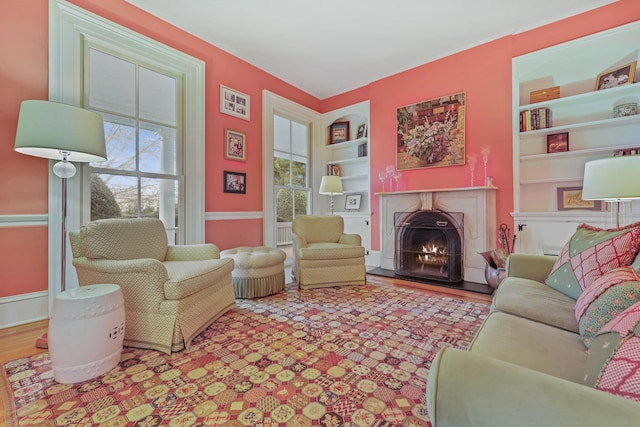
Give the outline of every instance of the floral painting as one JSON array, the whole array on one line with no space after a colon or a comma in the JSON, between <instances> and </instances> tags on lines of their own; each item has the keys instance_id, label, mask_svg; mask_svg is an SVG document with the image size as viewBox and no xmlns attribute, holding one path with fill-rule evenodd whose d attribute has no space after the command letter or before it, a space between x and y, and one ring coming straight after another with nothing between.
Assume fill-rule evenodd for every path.
<instances>
[{"instance_id":1,"label":"floral painting","mask_svg":"<svg viewBox=\"0 0 640 427\"><path fill-rule=\"evenodd\" d=\"M466 93L460 93L402 107L397 109L397 151L396 166L397 170L458 165L463 165L465 161L465 131Z\"/></svg>"}]
</instances>

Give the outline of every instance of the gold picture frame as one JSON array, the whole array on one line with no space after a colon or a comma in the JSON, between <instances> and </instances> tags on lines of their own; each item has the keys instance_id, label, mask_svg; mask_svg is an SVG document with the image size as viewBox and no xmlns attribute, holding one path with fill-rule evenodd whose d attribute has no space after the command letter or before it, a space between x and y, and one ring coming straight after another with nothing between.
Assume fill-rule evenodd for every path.
<instances>
[{"instance_id":1,"label":"gold picture frame","mask_svg":"<svg viewBox=\"0 0 640 427\"><path fill-rule=\"evenodd\" d=\"M398 108L396 114L397 135L396 140L396 170L465 165L465 150L466 92L461 92Z\"/></svg>"},{"instance_id":2,"label":"gold picture frame","mask_svg":"<svg viewBox=\"0 0 640 427\"><path fill-rule=\"evenodd\" d=\"M557 187L557 209L558 211L579 209L577 210L585 210L602 211L602 201L598 200L582 200L582 192L583 188L578 186L579 187Z\"/></svg>"},{"instance_id":3,"label":"gold picture frame","mask_svg":"<svg viewBox=\"0 0 640 427\"><path fill-rule=\"evenodd\" d=\"M229 129L225 129L225 159L233 160L246 161L246 134L241 132L236 131Z\"/></svg>"},{"instance_id":4,"label":"gold picture frame","mask_svg":"<svg viewBox=\"0 0 640 427\"><path fill-rule=\"evenodd\" d=\"M601 90L615 87L626 84L633 83L636 69L637 61L634 61L619 68L599 74L596 80L596 85L595 90Z\"/></svg>"}]
</instances>

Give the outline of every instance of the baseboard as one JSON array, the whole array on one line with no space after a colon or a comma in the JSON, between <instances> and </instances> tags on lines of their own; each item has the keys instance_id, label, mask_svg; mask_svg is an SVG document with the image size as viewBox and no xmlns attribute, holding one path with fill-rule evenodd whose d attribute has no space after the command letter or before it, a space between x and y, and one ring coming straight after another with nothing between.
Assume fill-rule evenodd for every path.
<instances>
[{"instance_id":1,"label":"baseboard","mask_svg":"<svg viewBox=\"0 0 640 427\"><path fill-rule=\"evenodd\" d=\"M41 291L20 295L0 298L0 329L16 326L46 319L48 318L48 291Z\"/></svg>"}]
</instances>

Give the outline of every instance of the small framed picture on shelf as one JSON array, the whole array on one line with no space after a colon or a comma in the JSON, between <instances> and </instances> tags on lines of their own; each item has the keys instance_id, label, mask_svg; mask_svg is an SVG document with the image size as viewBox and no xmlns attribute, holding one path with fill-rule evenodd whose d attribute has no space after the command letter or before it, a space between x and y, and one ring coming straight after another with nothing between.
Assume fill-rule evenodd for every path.
<instances>
[{"instance_id":1,"label":"small framed picture on shelf","mask_svg":"<svg viewBox=\"0 0 640 427\"><path fill-rule=\"evenodd\" d=\"M246 94L236 91L223 85L220 85L220 112L249 121L250 119L250 96Z\"/></svg>"},{"instance_id":2,"label":"small framed picture on shelf","mask_svg":"<svg viewBox=\"0 0 640 427\"><path fill-rule=\"evenodd\" d=\"M341 122L335 122L330 125L330 144L334 144L344 142L349 139L349 121L343 121Z\"/></svg>"},{"instance_id":3,"label":"small framed picture on shelf","mask_svg":"<svg viewBox=\"0 0 640 427\"><path fill-rule=\"evenodd\" d=\"M345 210L352 210L356 211L360 209L361 199L361 194L350 194L346 196L345 203Z\"/></svg>"},{"instance_id":4,"label":"small framed picture on shelf","mask_svg":"<svg viewBox=\"0 0 640 427\"><path fill-rule=\"evenodd\" d=\"M223 171L223 182L224 186L223 191L226 193L233 193L246 194L246 173L226 171Z\"/></svg>"},{"instance_id":5,"label":"small framed picture on shelf","mask_svg":"<svg viewBox=\"0 0 640 427\"><path fill-rule=\"evenodd\" d=\"M246 161L246 134L241 132L233 131L235 130L225 129L225 158L231 160L237 160Z\"/></svg>"},{"instance_id":6,"label":"small framed picture on shelf","mask_svg":"<svg viewBox=\"0 0 640 427\"><path fill-rule=\"evenodd\" d=\"M637 61L634 61L617 69L609 71L598 75L596 82L596 90L601 90L611 88L630 83L633 83Z\"/></svg>"},{"instance_id":7,"label":"small framed picture on shelf","mask_svg":"<svg viewBox=\"0 0 640 427\"><path fill-rule=\"evenodd\" d=\"M569 151L569 133L567 132L560 133L547 135L547 153L556 153L565 152Z\"/></svg>"},{"instance_id":8,"label":"small framed picture on shelf","mask_svg":"<svg viewBox=\"0 0 640 427\"><path fill-rule=\"evenodd\" d=\"M358 139L362 138L366 136L366 123L362 123L364 124L359 125L357 130L357 134L356 138Z\"/></svg>"},{"instance_id":9,"label":"small framed picture on shelf","mask_svg":"<svg viewBox=\"0 0 640 427\"><path fill-rule=\"evenodd\" d=\"M582 187L556 187L557 195L557 211L566 210L574 210L572 209L602 211L602 201L598 200L582 200Z\"/></svg>"}]
</instances>

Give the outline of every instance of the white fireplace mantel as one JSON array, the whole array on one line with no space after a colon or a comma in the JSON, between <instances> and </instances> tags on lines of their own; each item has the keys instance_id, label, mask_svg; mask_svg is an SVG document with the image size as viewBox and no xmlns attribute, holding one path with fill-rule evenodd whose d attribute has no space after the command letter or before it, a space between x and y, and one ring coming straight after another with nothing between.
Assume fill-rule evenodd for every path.
<instances>
[{"instance_id":1,"label":"white fireplace mantel","mask_svg":"<svg viewBox=\"0 0 640 427\"><path fill-rule=\"evenodd\" d=\"M485 283L484 274L486 263L479 253L496 248L497 235L496 230L496 195L497 187L467 187L457 188L430 189L374 193L380 197L380 216L381 268L385 269L394 270L395 248L394 212L411 212L419 210L432 210L436 209L449 212L462 212L464 216L464 240L463 279L470 282Z\"/></svg>"}]
</instances>

